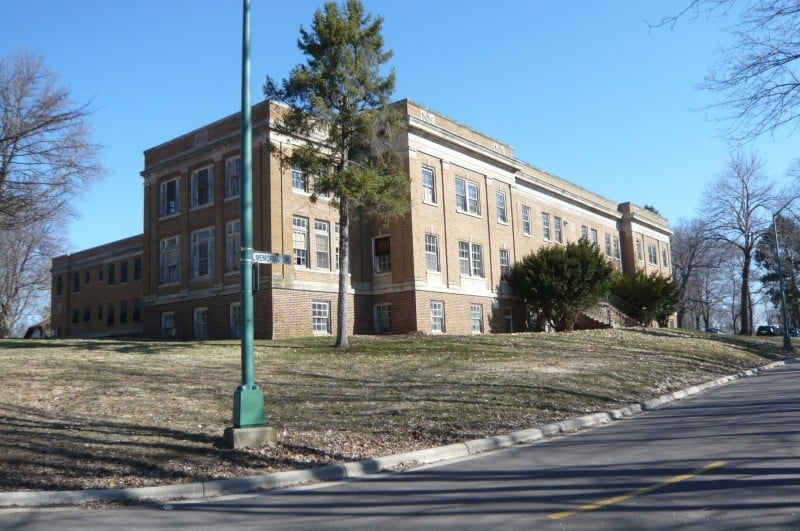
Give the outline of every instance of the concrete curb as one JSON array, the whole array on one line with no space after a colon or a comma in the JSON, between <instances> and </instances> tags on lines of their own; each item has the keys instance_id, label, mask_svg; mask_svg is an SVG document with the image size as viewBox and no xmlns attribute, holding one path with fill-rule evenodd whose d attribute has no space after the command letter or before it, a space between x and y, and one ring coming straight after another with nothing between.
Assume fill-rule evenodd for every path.
<instances>
[{"instance_id":1,"label":"concrete curb","mask_svg":"<svg viewBox=\"0 0 800 531\"><path fill-rule=\"evenodd\" d=\"M75 505L98 502L152 501L182 499L197 499L283 488L325 481L338 481L391 470L411 464L428 464L452 459L461 458L537 441L547 436L580 430L633 416L703 392L710 389L784 365L788 361L779 361L700 384L636 404L632 404L621 408L543 425L535 428L444 446L359 461L304 470L288 471L249 477L160 486L136 488L72 490L68 491L34 491L0 492L0 507L28 507L52 505Z\"/></svg>"}]
</instances>

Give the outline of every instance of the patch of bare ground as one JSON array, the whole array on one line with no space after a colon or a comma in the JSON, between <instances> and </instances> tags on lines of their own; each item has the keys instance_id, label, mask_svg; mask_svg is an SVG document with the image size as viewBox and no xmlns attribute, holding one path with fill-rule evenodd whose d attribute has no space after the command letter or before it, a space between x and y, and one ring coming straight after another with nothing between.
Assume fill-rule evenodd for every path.
<instances>
[{"instance_id":1,"label":"patch of bare ground","mask_svg":"<svg viewBox=\"0 0 800 531\"><path fill-rule=\"evenodd\" d=\"M234 389L240 382L240 345L236 341L189 343L112 340L0 340L0 491L136 487L265 474L276 471L320 466L436 446L536 426L547 422L606 410L780 359L780 338L752 338L701 334L674 330L629 329L588 331L560 334L512 334L466 337L355 337L346 353L332 348L330 338L264 341L256 343L256 380L265 393L269 422L280 434L277 448L229 450L222 447L222 431L230 425Z\"/></svg>"}]
</instances>

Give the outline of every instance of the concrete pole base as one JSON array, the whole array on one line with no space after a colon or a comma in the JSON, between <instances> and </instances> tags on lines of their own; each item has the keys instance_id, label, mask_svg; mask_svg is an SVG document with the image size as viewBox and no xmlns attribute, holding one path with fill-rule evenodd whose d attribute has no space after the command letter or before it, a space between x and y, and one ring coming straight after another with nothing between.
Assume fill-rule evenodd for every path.
<instances>
[{"instance_id":1,"label":"concrete pole base","mask_svg":"<svg viewBox=\"0 0 800 531\"><path fill-rule=\"evenodd\" d=\"M260 448L266 445L271 448L277 447L277 433L274 427L260 426L254 427L229 427L224 430L224 442L226 447L231 449L252 448Z\"/></svg>"}]
</instances>

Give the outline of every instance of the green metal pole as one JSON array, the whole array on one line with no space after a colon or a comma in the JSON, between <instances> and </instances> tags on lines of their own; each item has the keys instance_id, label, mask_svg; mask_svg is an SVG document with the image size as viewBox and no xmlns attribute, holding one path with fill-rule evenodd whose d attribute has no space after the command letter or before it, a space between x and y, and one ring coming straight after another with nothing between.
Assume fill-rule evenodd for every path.
<instances>
[{"instance_id":1,"label":"green metal pole","mask_svg":"<svg viewBox=\"0 0 800 531\"><path fill-rule=\"evenodd\" d=\"M242 80L241 119L241 188L240 192L241 214L240 224L241 254L240 276L241 280L241 312L242 316L241 361L242 385L237 388L234 394L234 404L233 423L235 427L265 426L264 398L261 390L254 380L254 366L253 345L254 341L253 280L253 209L252 186L252 134L250 92L250 0L243 0Z\"/></svg>"}]
</instances>

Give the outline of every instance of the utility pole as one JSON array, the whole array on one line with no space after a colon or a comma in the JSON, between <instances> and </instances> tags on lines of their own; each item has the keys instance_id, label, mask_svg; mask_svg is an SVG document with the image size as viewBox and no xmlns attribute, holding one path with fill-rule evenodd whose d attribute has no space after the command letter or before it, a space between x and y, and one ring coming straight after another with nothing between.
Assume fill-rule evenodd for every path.
<instances>
[{"instance_id":1,"label":"utility pole","mask_svg":"<svg viewBox=\"0 0 800 531\"><path fill-rule=\"evenodd\" d=\"M233 427L226 428L224 438L227 446L232 448L269 446L276 446L276 431L266 426L266 421L263 392L254 379L254 360L253 347L254 339L253 276L258 269L253 267L253 210L252 177L252 133L250 91L250 0L243 0L242 65L241 109L241 145L240 192L241 214L240 224L241 256L240 270L241 286L241 366L242 384L234 391L233 418Z\"/></svg>"}]
</instances>

